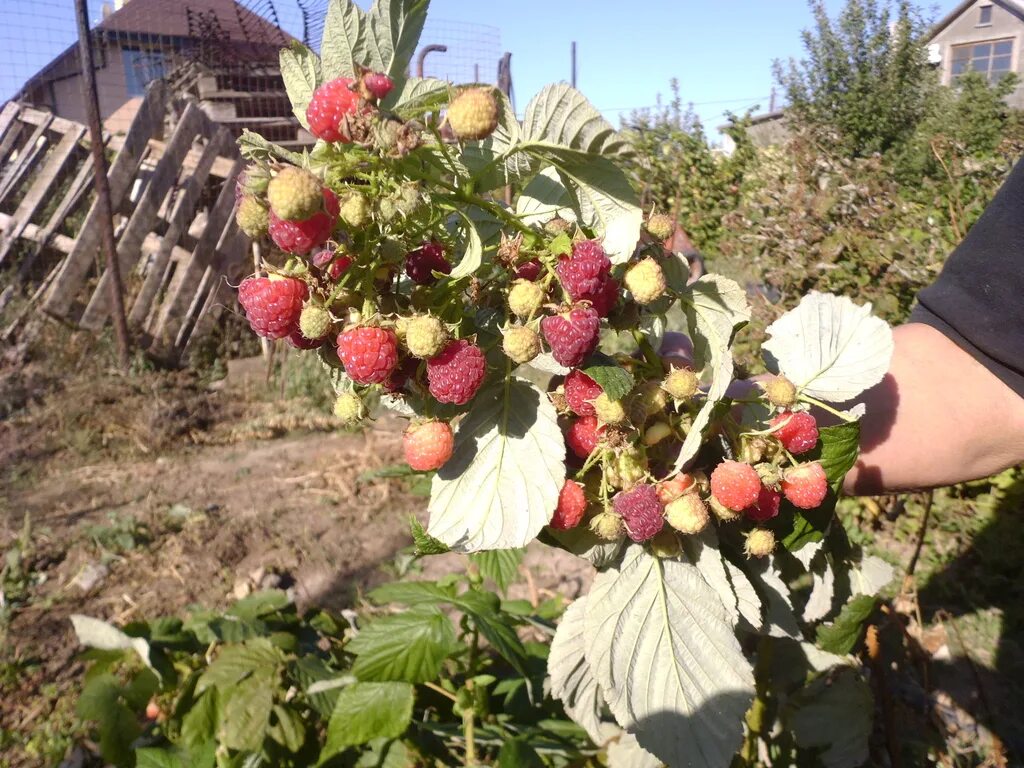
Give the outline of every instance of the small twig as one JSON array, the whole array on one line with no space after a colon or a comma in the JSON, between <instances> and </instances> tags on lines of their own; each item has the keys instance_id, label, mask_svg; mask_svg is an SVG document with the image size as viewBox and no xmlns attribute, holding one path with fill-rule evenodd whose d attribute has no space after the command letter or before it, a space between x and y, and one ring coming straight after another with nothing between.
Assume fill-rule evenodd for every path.
<instances>
[{"instance_id":1,"label":"small twig","mask_svg":"<svg viewBox=\"0 0 1024 768\"><path fill-rule=\"evenodd\" d=\"M915 548L910 561L908 565L904 579L904 590L906 590L907 584L912 578L919 560L926 534L933 502L933 492L929 491L926 495L924 512L918 534Z\"/></svg>"},{"instance_id":2,"label":"small twig","mask_svg":"<svg viewBox=\"0 0 1024 768\"><path fill-rule=\"evenodd\" d=\"M457 700L455 695L447 691L436 684L431 682L426 682L422 684L428 688L440 694L454 702Z\"/></svg>"}]
</instances>

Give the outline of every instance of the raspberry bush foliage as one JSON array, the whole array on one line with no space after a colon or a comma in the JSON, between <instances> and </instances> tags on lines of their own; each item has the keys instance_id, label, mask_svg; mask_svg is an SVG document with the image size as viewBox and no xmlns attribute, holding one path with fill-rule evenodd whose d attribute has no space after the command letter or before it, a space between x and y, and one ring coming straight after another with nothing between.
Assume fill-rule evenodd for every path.
<instances>
[{"instance_id":1,"label":"raspberry bush foliage","mask_svg":"<svg viewBox=\"0 0 1024 768\"><path fill-rule=\"evenodd\" d=\"M579 92L564 84L548 86L528 103L520 123L503 95L486 85L459 86L405 75L426 15L426 1L378 0L366 14L347 0L332 1L319 56L296 43L281 53L282 73L297 116L320 140L301 156L248 133L240 141L250 164L238 186L246 227L260 224L250 210L269 209L264 263L244 294L243 307L256 333L282 339L321 359L340 400L335 410L346 425L387 408L410 421L404 444L410 467L430 473L429 525L415 537L423 555L447 550L500 559L536 540L585 558L598 569L591 591L571 604L557 627L546 660L546 686L529 686L529 698L551 696L592 741L591 753L537 750L536 761L503 764L585 765L593 758L613 766L728 766L735 758L754 765L761 754L844 767L863 763L871 725L870 696L852 652L889 574L883 563L861 556L832 522L837 489L857 458L859 408L844 406L884 377L893 348L889 327L849 299L813 292L768 328L763 357L774 378L762 385L734 380L732 341L751 316L744 289L726 277L710 274L689 285L687 263L662 245L666 220L640 208L623 167L635 150ZM331 713L321 762L384 737L418 743L421 688L457 649L428 628L444 616L426 609L444 602L473 617L475 608L417 586L391 621L423 632L400 644L385 630L360 629L348 647L357 664L329 686L350 709ZM300 742L285 731L299 725L268 705L249 717L286 751ZM506 659L520 642L513 632L480 625L477 634ZM499 759L497 751L477 754L465 735L462 755L414 764L475 764ZM221 741L216 754L261 753L253 742ZM238 718L227 699L208 717ZM670 309L687 327L667 328Z\"/></svg>"}]
</instances>

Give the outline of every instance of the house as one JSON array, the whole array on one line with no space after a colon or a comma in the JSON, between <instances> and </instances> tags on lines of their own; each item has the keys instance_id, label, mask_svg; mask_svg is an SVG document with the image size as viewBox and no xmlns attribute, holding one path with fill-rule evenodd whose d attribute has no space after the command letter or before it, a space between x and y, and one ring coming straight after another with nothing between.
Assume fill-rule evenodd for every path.
<instances>
[{"instance_id":1,"label":"house","mask_svg":"<svg viewBox=\"0 0 1024 768\"><path fill-rule=\"evenodd\" d=\"M246 126L260 131L261 125L245 125L244 121L258 122L260 117L290 121L290 138L295 139L297 124L284 94L277 63L279 50L293 39L276 25L233 0L118 0L116 9L105 3L102 20L93 30L97 87L101 116L110 131L124 130L132 119L148 82L158 78L173 78L186 69L194 75L198 66L207 76L208 87L202 107L218 120L225 113L224 98L230 104L245 103L244 107L227 109L229 113L242 112L236 133ZM77 43L73 44L27 81L14 99L51 112L57 116L78 122L86 122ZM208 75L230 73L233 83L222 88Z\"/></svg>"},{"instance_id":2,"label":"house","mask_svg":"<svg viewBox=\"0 0 1024 768\"><path fill-rule=\"evenodd\" d=\"M950 87L966 72L978 72L991 82L995 82L1013 71L1022 79L1016 89L1007 99L1010 106L1024 110L1024 0L964 0L933 27L928 42L929 61L939 66L941 82Z\"/></svg>"}]
</instances>

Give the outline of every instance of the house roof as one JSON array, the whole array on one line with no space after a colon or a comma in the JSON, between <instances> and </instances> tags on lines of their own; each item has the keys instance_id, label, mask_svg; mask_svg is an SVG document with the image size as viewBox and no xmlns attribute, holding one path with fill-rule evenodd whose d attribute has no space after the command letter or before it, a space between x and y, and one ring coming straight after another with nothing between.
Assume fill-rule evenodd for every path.
<instances>
[{"instance_id":1,"label":"house roof","mask_svg":"<svg viewBox=\"0 0 1024 768\"><path fill-rule=\"evenodd\" d=\"M223 53L236 59L251 61L277 60L277 51L294 39L279 27L235 0L126 0L123 6L106 17L94 28L94 32L119 40L172 41L209 41ZM79 74L76 41L27 81L15 98L21 98L30 89L41 83Z\"/></svg>"},{"instance_id":2,"label":"house roof","mask_svg":"<svg viewBox=\"0 0 1024 768\"><path fill-rule=\"evenodd\" d=\"M963 2L958 3L948 14L941 19L933 26L928 35L928 40L932 39L966 11L977 1L975 0L963 0ZM991 0L992 4L998 5L1010 12L1018 16L1024 21L1024 0Z\"/></svg>"}]
</instances>

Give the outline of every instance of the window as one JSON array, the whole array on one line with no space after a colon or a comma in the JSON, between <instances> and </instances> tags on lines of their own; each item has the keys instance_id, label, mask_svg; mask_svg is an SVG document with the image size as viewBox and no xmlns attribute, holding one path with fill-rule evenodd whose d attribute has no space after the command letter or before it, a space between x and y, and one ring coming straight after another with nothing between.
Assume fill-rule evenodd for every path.
<instances>
[{"instance_id":1,"label":"window","mask_svg":"<svg viewBox=\"0 0 1024 768\"><path fill-rule=\"evenodd\" d=\"M987 26L992 24L992 11L993 9L991 5L979 6L979 17L978 26Z\"/></svg>"},{"instance_id":2,"label":"window","mask_svg":"<svg viewBox=\"0 0 1024 768\"><path fill-rule=\"evenodd\" d=\"M951 78L953 82L968 72L978 72L991 83L995 83L1010 72L1013 50L1013 39L957 46L952 48L952 59Z\"/></svg>"},{"instance_id":3,"label":"window","mask_svg":"<svg viewBox=\"0 0 1024 768\"><path fill-rule=\"evenodd\" d=\"M163 52L158 50L122 49L126 81L126 90L129 97L135 97L144 95L146 85L150 82L164 77L164 61Z\"/></svg>"}]
</instances>

